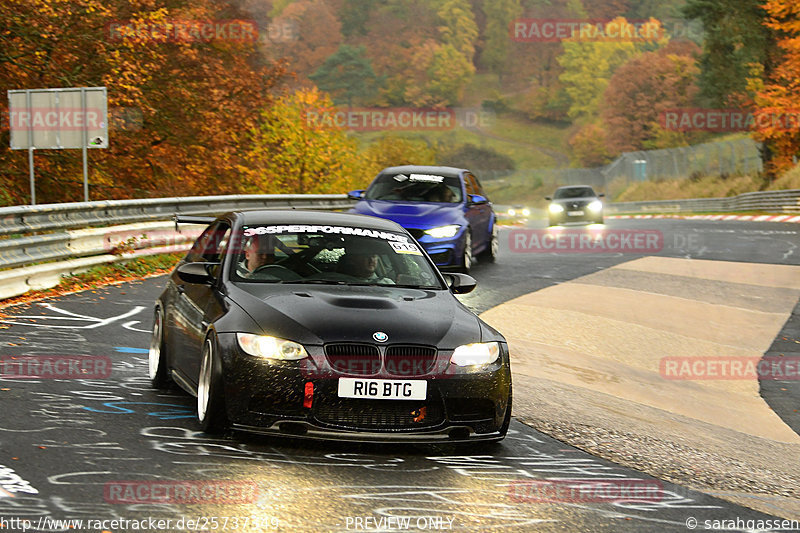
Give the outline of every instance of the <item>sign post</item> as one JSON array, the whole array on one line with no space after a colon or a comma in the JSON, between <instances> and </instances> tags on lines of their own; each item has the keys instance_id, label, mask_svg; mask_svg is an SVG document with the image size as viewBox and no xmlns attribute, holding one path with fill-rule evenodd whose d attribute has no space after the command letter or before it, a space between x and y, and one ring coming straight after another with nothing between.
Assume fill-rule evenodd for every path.
<instances>
[{"instance_id":1,"label":"sign post","mask_svg":"<svg viewBox=\"0 0 800 533\"><path fill-rule=\"evenodd\" d=\"M105 87L82 87L73 88L8 90L9 104L10 140L11 149L27 149L29 154L29 168L31 192L31 204L36 205L34 161L34 149L82 149L82 156L84 201L89 201L88 176L88 148L108 148L107 92Z\"/></svg>"}]
</instances>

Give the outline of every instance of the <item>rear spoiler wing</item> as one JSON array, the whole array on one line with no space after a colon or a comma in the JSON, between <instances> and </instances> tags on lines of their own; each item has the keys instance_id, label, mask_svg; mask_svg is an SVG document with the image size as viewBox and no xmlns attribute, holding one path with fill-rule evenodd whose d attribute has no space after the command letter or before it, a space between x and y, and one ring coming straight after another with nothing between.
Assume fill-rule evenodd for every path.
<instances>
[{"instance_id":1,"label":"rear spoiler wing","mask_svg":"<svg viewBox=\"0 0 800 533\"><path fill-rule=\"evenodd\" d=\"M217 217L209 216L202 216L180 215L176 215L172 218L174 218L175 226L175 230L178 231L179 224L195 224L208 225L215 221Z\"/></svg>"}]
</instances>

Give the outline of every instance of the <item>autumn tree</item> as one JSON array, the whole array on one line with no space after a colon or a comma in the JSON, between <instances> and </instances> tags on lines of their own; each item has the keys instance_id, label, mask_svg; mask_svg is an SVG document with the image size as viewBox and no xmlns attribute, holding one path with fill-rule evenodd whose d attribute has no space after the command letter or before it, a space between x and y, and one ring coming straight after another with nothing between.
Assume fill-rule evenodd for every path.
<instances>
[{"instance_id":1,"label":"autumn tree","mask_svg":"<svg viewBox=\"0 0 800 533\"><path fill-rule=\"evenodd\" d=\"M331 121L321 118L334 111L333 104L328 96L315 89L302 89L280 99L261 113L258 124L248 132L252 142L250 151L246 155L240 169L247 193L341 193L353 188L356 169L356 143Z\"/></svg>"},{"instance_id":2,"label":"autumn tree","mask_svg":"<svg viewBox=\"0 0 800 533\"><path fill-rule=\"evenodd\" d=\"M206 0L175 0L170 7L154 8L149 0L75 0L68 3L55 0L7 0L0 5L0 81L6 88L35 88L85 86L107 86L110 110L135 109L143 119L138 127L111 131L109 149L89 151L90 189L93 199L233 192L237 192L237 166L244 151L242 134L262 107L270 104L272 90L281 79L283 69L263 63L253 40L223 38L213 35L207 39L187 37L161 38L147 28L175 28L175 23L221 19L247 18L233 7ZM38 151L36 158L37 193L42 202L79 200L81 179L80 150ZM0 150L0 188L9 191L14 202L27 200L27 161L23 152ZM0 110L5 114L7 102L1 98Z\"/></svg>"},{"instance_id":3,"label":"autumn tree","mask_svg":"<svg viewBox=\"0 0 800 533\"><path fill-rule=\"evenodd\" d=\"M262 50L265 54L274 59L287 59L288 68L299 75L308 84L306 77L322 66L326 59L335 53L344 40L341 34L341 24L326 0L298 0L288 4L275 19L277 25L289 25L294 29L293 38L281 43L266 43Z\"/></svg>"},{"instance_id":4,"label":"autumn tree","mask_svg":"<svg viewBox=\"0 0 800 533\"><path fill-rule=\"evenodd\" d=\"M797 163L797 159L800 155L800 125L798 121L798 111L800 107L800 4L790 0L767 0L763 7L767 14L764 25L776 35L777 49L773 68L763 72L764 80L750 80L750 86L755 92L756 116L757 129L755 133L756 139L764 142L767 150L766 170L770 177L774 178Z\"/></svg>"},{"instance_id":5,"label":"autumn tree","mask_svg":"<svg viewBox=\"0 0 800 533\"><path fill-rule=\"evenodd\" d=\"M410 138L398 135L386 135L365 147L359 157L357 185L363 187L369 184L381 170L387 167L411 164L416 165L436 165L436 149L426 141L422 139Z\"/></svg>"},{"instance_id":6,"label":"autumn tree","mask_svg":"<svg viewBox=\"0 0 800 533\"><path fill-rule=\"evenodd\" d=\"M346 104L351 107L354 101L362 104L367 102L375 96L381 81L376 75L369 60L364 54L365 50L363 46L355 47L350 45L342 44L337 51L324 62L309 78L316 83L319 88L331 94L337 104Z\"/></svg>"},{"instance_id":7,"label":"autumn tree","mask_svg":"<svg viewBox=\"0 0 800 533\"><path fill-rule=\"evenodd\" d=\"M607 147L612 154L636 150L664 148L675 142L685 145L686 139L681 133L664 131L659 118L665 110L690 107L698 91L695 81L699 73L695 58L699 50L692 42L674 43L655 52L648 52L634 58L615 71L605 92L602 113L607 139Z\"/></svg>"},{"instance_id":8,"label":"autumn tree","mask_svg":"<svg viewBox=\"0 0 800 533\"><path fill-rule=\"evenodd\" d=\"M508 61L511 44L509 29L512 21L521 16L523 11L520 0L483 0L481 8L486 18L486 26L483 37L484 45L479 60L481 66L496 73L501 74L509 70L509 65Z\"/></svg>"},{"instance_id":9,"label":"autumn tree","mask_svg":"<svg viewBox=\"0 0 800 533\"><path fill-rule=\"evenodd\" d=\"M705 105L721 108L748 104L752 101L752 95L747 88L747 80L753 65L764 65L774 46L773 38L768 27L763 24L766 14L763 5L765 0L688 0L684 11L685 17L702 20L705 33L705 38L700 63L701 72L698 82Z\"/></svg>"},{"instance_id":10,"label":"autumn tree","mask_svg":"<svg viewBox=\"0 0 800 533\"><path fill-rule=\"evenodd\" d=\"M639 52L637 45L632 41L582 42L576 40L564 42L564 53L557 59L564 70L560 77L570 102L568 116L573 119L596 115L602 96L615 70Z\"/></svg>"}]
</instances>

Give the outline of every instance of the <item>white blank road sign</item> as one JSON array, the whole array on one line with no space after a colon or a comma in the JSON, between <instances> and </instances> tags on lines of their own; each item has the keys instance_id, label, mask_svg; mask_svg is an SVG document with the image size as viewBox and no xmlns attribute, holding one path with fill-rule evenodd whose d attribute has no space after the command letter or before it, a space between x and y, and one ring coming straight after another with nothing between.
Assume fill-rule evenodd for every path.
<instances>
[{"instance_id":1,"label":"white blank road sign","mask_svg":"<svg viewBox=\"0 0 800 533\"><path fill-rule=\"evenodd\" d=\"M86 148L108 148L108 129L106 87L84 88L86 106L82 106L81 88L16 90L8 91L9 105L10 149L83 149L84 129L86 130Z\"/></svg>"}]
</instances>

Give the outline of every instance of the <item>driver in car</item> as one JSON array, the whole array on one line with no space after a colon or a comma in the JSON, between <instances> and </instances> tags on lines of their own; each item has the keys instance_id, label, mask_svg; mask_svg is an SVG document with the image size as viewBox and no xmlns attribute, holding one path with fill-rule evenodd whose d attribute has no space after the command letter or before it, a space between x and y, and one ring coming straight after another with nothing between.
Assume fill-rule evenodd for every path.
<instances>
[{"instance_id":1,"label":"driver in car","mask_svg":"<svg viewBox=\"0 0 800 533\"><path fill-rule=\"evenodd\" d=\"M261 267L275 263L275 248L274 237L270 235L254 235L247 243L244 250L244 262L243 266L246 274L252 275Z\"/></svg>"},{"instance_id":2,"label":"driver in car","mask_svg":"<svg viewBox=\"0 0 800 533\"><path fill-rule=\"evenodd\" d=\"M346 253L340 258L337 270L339 272L366 282L380 284L394 284L394 281L389 278L379 276L376 271L378 264L378 254L373 246L355 242L346 244Z\"/></svg>"}]
</instances>

